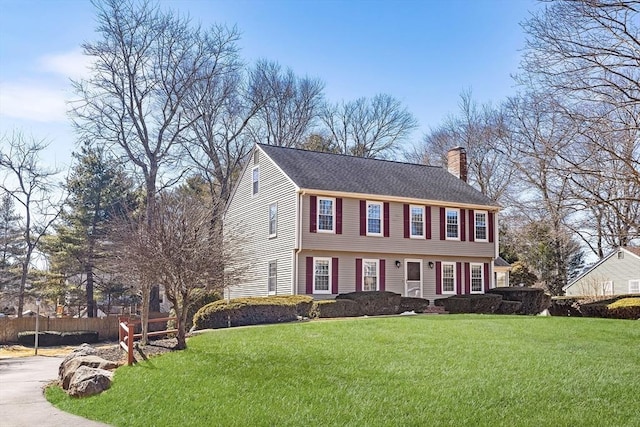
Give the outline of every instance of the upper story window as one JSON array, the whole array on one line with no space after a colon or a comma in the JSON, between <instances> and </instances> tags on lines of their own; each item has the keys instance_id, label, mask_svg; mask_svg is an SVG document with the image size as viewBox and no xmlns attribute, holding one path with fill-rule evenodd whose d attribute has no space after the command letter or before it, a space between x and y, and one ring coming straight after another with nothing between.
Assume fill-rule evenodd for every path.
<instances>
[{"instance_id":1,"label":"upper story window","mask_svg":"<svg viewBox=\"0 0 640 427\"><path fill-rule=\"evenodd\" d=\"M363 278L363 284L362 291L375 291L379 290L379 260L369 260L365 259L362 264L363 272L362 276Z\"/></svg>"},{"instance_id":2,"label":"upper story window","mask_svg":"<svg viewBox=\"0 0 640 427\"><path fill-rule=\"evenodd\" d=\"M629 280L629 293L633 294L637 294L640 293L640 279L636 280Z\"/></svg>"},{"instance_id":3,"label":"upper story window","mask_svg":"<svg viewBox=\"0 0 640 427\"><path fill-rule=\"evenodd\" d=\"M442 262L442 294L455 294L456 284L456 274L455 263L448 263Z\"/></svg>"},{"instance_id":4,"label":"upper story window","mask_svg":"<svg viewBox=\"0 0 640 427\"><path fill-rule=\"evenodd\" d=\"M483 285L484 281L483 272L483 264L471 264L470 267L471 285L470 287L471 293L483 293Z\"/></svg>"},{"instance_id":5,"label":"upper story window","mask_svg":"<svg viewBox=\"0 0 640 427\"><path fill-rule=\"evenodd\" d=\"M273 203L269 205L269 236L270 238L278 236L277 235L277 203Z\"/></svg>"},{"instance_id":6,"label":"upper story window","mask_svg":"<svg viewBox=\"0 0 640 427\"><path fill-rule=\"evenodd\" d=\"M474 226L475 232L475 241L484 241L484 242L488 241L488 236L487 219L488 213L485 211L475 211L474 214L475 228Z\"/></svg>"},{"instance_id":7,"label":"upper story window","mask_svg":"<svg viewBox=\"0 0 640 427\"><path fill-rule=\"evenodd\" d=\"M460 213L458 209L446 208L446 240L460 240L459 225L459 215Z\"/></svg>"},{"instance_id":8,"label":"upper story window","mask_svg":"<svg viewBox=\"0 0 640 427\"><path fill-rule=\"evenodd\" d=\"M367 219L366 226L367 224L366 234L376 236L382 236L383 210L383 202L367 202Z\"/></svg>"},{"instance_id":9,"label":"upper story window","mask_svg":"<svg viewBox=\"0 0 640 427\"><path fill-rule=\"evenodd\" d=\"M268 264L268 292L270 296L276 294L277 286L277 261L270 261Z\"/></svg>"},{"instance_id":10,"label":"upper story window","mask_svg":"<svg viewBox=\"0 0 640 427\"><path fill-rule=\"evenodd\" d=\"M259 170L259 166L255 166L252 170L252 195L256 195L258 194L259 186L259 175L260 177Z\"/></svg>"},{"instance_id":11,"label":"upper story window","mask_svg":"<svg viewBox=\"0 0 640 427\"><path fill-rule=\"evenodd\" d=\"M425 230L424 225L424 207L420 206L410 206L410 222L411 220L410 229L410 238L424 238L424 234Z\"/></svg>"},{"instance_id":12,"label":"upper story window","mask_svg":"<svg viewBox=\"0 0 640 427\"><path fill-rule=\"evenodd\" d=\"M335 229L335 199L331 198L326 198L318 197L317 202L317 232L324 232L333 233Z\"/></svg>"},{"instance_id":13,"label":"upper story window","mask_svg":"<svg viewBox=\"0 0 640 427\"><path fill-rule=\"evenodd\" d=\"M315 294L331 294L331 280L332 274L331 270L332 266L331 259L329 258L314 258L313 292Z\"/></svg>"}]
</instances>

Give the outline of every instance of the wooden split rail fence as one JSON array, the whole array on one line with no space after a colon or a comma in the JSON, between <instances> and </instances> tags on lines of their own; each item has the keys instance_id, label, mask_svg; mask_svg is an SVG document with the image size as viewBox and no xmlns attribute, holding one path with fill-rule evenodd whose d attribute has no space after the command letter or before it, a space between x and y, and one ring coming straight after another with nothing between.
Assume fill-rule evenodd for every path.
<instances>
[{"instance_id":1,"label":"wooden split rail fence","mask_svg":"<svg viewBox=\"0 0 640 427\"><path fill-rule=\"evenodd\" d=\"M128 365L132 365L135 361L134 354L134 339L142 337L142 333L135 333L136 326L141 324L141 319L119 318L119 344L122 349L128 353L127 361ZM178 332L178 329L166 329L159 331L149 331L147 334L148 337L164 335ZM149 326L150 324L172 321L176 321L177 317L167 317L163 318L148 319Z\"/></svg>"}]
</instances>

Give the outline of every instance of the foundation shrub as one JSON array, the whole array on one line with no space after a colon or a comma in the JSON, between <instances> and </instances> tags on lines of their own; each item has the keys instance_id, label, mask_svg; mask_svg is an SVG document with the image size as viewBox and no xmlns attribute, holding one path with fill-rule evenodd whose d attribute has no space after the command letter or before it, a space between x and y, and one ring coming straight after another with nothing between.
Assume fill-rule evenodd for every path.
<instances>
[{"instance_id":1,"label":"foundation shrub","mask_svg":"<svg viewBox=\"0 0 640 427\"><path fill-rule=\"evenodd\" d=\"M313 317L320 318L358 317L362 315L361 306L355 301L347 299L338 299L336 300L322 300L314 302L313 307Z\"/></svg>"},{"instance_id":2,"label":"foundation shrub","mask_svg":"<svg viewBox=\"0 0 640 427\"><path fill-rule=\"evenodd\" d=\"M520 310L522 306L522 302L518 301L508 301L502 300L499 305L495 313L498 314L502 314L506 315L515 314Z\"/></svg>"},{"instance_id":3,"label":"foundation shrub","mask_svg":"<svg viewBox=\"0 0 640 427\"><path fill-rule=\"evenodd\" d=\"M79 345L85 343L91 344L99 342L99 336L97 331L73 331L69 332L47 331L40 331L38 334L38 346L46 347L48 346L71 345ZM28 346L35 346L35 331L26 331L18 333L18 341L21 345Z\"/></svg>"},{"instance_id":4,"label":"foundation shrub","mask_svg":"<svg viewBox=\"0 0 640 427\"><path fill-rule=\"evenodd\" d=\"M195 330L223 328L230 326L241 326L276 323L290 322L298 320L299 305L304 307L307 303L293 297L283 297L265 297L232 299L229 303L223 300L218 301L208 304L197 311L193 318Z\"/></svg>"},{"instance_id":5,"label":"foundation shrub","mask_svg":"<svg viewBox=\"0 0 640 427\"><path fill-rule=\"evenodd\" d=\"M387 291L367 291L363 292L355 292L337 295L335 300L350 300L359 303L362 315L384 315L397 314L401 303L401 297L399 294Z\"/></svg>"},{"instance_id":6,"label":"foundation shrub","mask_svg":"<svg viewBox=\"0 0 640 427\"><path fill-rule=\"evenodd\" d=\"M517 314L536 315L549 307L551 303L551 299L549 295L545 293L543 289L538 288L518 287L500 287L498 288L494 288L487 291L490 294L496 294L501 296L503 300L512 301L519 301L523 303Z\"/></svg>"},{"instance_id":7,"label":"foundation shrub","mask_svg":"<svg viewBox=\"0 0 640 427\"><path fill-rule=\"evenodd\" d=\"M584 316L589 317L614 318L619 319L636 319L640 318L640 297L630 296L620 296L613 298L580 305L580 310Z\"/></svg>"},{"instance_id":8,"label":"foundation shrub","mask_svg":"<svg viewBox=\"0 0 640 427\"><path fill-rule=\"evenodd\" d=\"M580 298L572 297L553 297L550 304L549 311L552 316L560 316L581 317L582 315L579 309L580 305Z\"/></svg>"},{"instance_id":9,"label":"foundation shrub","mask_svg":"<svg viewBox=\"0 0 640 427\"><path fill-rule=\"evenodd\" d=\"M490 294L468 294L466 295L457 295L441 300L446 311L453 314L460 313L469 313L490 314L495 312L498 308L502 299L500 295Z\"/></svg>"},{"instance_id":10,"label":"foundation shrub","mask_svg":"<svg viewBox=\"0 0 640 427\"><path fill-rule=\"evenodd\" d=\"M417 313L421 313L425 312L428 308L429 304L429 300L421 298L409 297L401 297L400 305L398 313L402 313L408 311L413 311Z\"/></svg>"}]
</instances>

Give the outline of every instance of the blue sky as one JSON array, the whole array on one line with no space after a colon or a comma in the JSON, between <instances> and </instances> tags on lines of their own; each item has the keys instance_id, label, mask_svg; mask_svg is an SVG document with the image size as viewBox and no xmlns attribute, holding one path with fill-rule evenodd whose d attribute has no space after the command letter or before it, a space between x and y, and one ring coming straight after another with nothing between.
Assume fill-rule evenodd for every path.
<instances>
[{"instance_id":1,"label":"blue sky","mask_svg":"<svg viewBox=\"0 0 640 427\"><path fill-rule=\"evenodd\" d=\"M242 35L239 45L247 63L262 58L273 60L293 69L297 74L320 78L325 84L325 95L330 102L387 93L401 100L418 120L420 126L410 140L418 142L425 132L441 123L448 115L457 113L460 92L471 88L475 101L497 103L516 92L511 75L517 72L524 41L520 23L541 6L533 0L401 0L397 1L331 0L163 0L161 5L188 15L205 26L215 22L237 26ZM61 167L68 166L75 138L65 114L65 100L71 99L69 79L83 76L85 60L81 54L80 43L96 39L94 8L88 0L0 0L0 134L18 129L37 138L50 140L50 148L46 160Z\"/></svg>"}]
</instances>

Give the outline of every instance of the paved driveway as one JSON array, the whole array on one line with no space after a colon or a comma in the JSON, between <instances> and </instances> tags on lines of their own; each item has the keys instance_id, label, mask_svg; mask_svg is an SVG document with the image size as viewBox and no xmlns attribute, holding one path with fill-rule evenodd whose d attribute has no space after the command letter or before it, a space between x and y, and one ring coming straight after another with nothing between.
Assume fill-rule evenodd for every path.
<instances>
[{"instance_id":1,"label":"paved driveway","mask_svg":"<svg viewBox=\"0 0 640 427\"><path fill-rule=\"evenodd\" d=\"M4 359L0 360L0 425L7 427L45 426L52 427L98 427L106 425L92 421L58 410L47 401L43 394L43 386L53 380L57 378L58 368L64 357L31 356L27 357Z\"/></svg>"}]
</instances>

